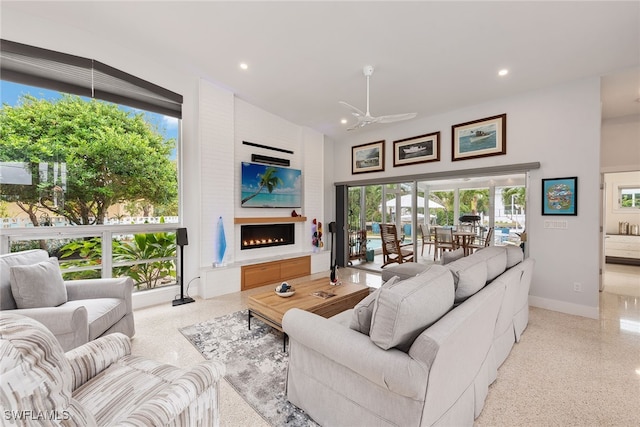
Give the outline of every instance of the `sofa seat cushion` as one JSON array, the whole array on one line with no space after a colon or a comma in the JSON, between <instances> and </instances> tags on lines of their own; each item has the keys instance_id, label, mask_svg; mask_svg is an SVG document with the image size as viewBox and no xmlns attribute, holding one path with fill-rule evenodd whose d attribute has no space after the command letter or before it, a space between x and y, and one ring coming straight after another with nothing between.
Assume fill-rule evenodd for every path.
<instances>
[{"instance_id":1,"label":"sofa seat cushion","mask_svg":"<svg viewBox=\"0 0 640 427\"><path fill-rule=\"evenodd\" d=\"M400 280L405 280L409 278L413 277L426 271L429 267L428 265L420 264L413 262L408 262L400 264L394 264L386 266L382 269L382 279L384 283L396 275Z\"/></svg>"},{"instance_id":2,"label":"sofa seat cushion","mask_svg":"<svg viewBox=\"0 0 640 427\"><path fill-rule=\"evenodd\" d=\"M470 256L462 258L446 265L445 268L449 269L453 275L455 290L455 302L460 303L477 292L485 286L487 281L487 264L484 259L477 257L475 254Z\"/></svg>"},{"instance_id":3,"label":"sofa seat cushion","mask_svg":"<svg viewBox=\"0 0 640 427\"><path fill-rule=\"evenodd\" d=\"M117 425L127 419L128 415L136 409L151 396L155 396L163 389L167 387L185 372L181 369L137 356L125 356L73 392L73 397L83 406L92 412L96 419L97 425Z\"/></svg>"},{"instance_id":4,"label":"sofa seat cushion","mask_svg":"<svg viewBox=\"0 0 640 427\"><path fill-rule=\"evenodd\" d=\"M65 303L65 306L77 307L84 306L87 310L89 326L89 340L93 340L99 337L127 314L126 300L117 298L96 298L94 299L73 300Z\"/></svg>"},{"instance_id":5,"label":"sofa seat cushion","mask_svg":"<svg viewBox=\"0 0 640 427\"><path fill-rule=\"evenodd\" d=\"M11 267L19 265L26 265L35 264L46 260L50 257L46 251L38 249L15 253L11 253L3 255L0 255L0 309L3 310L14 309L18 308L14 298L13 297L10 282L10 271Z\"/></svg>"},{"instance_id":6,"label":"sofa seat cushion","mask_svg":"<svg viewBox=\"0 0 640 427\"><path fill-rule=\"evenodd\" d=\"M376 299L372 316L370 335L371 340L378 346L386 350L394 347L406 352L418 335L452 308L454 301L454 287L452 273L443 266L433 265L429 270L417 276L397 283L393 286L388 288L381 288Z\"/></svg>"},{"instance_id":7,"label":"sofa seat cushion","mask_svg":"<svg viewBox=\"0 0 640 427\"><path fill-rule=\"evenodd\" d=\"M17 265L10 267L10 284L12 293L18 309L21 309L59 306L67 301L67 292L58 263L57 259L52 257L48 259L34 264L26 265Z\"/></svg>"},{"instance_id":8,"label":"sofa seat cushion","mask_svg":"<svg viewBox=\"0 0 640 427\"><path fill-rule=\"evenodd\" d=\"M487 281L489 282L493 280L501 274L507 269L507 249L503 246L490 246L477 251L473 256L485 260L487 265Z\"/></svg>"}]
</instances>

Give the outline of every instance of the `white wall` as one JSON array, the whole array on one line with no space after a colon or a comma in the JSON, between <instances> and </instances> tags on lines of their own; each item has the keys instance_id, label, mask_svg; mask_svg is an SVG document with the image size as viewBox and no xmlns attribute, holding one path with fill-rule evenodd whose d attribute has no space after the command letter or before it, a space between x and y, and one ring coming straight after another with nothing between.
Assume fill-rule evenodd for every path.
<instances>
[{"instance_id":1,"label":"white wall","mask_svg":"<svg viewBox=\"0 0 640 427\"><path fill-rule=\"evenodd\" d=\"M601 172L612 172L640 170L640 116L636 115L606 120L602 123L601 166Z\"/></svg>"},{"instance_id":2,"label":"white wall","mask_svg":"<svg viewBox=\"0 0 640 427\"><path fill-rule=\"evenodd\" d=\"M541 168L530 172L527 210L529 255L537 261L530 294L532 305L597 318L598 313L599 259L599 237L598 232L600 211L599 194L600 140L600 81L593 78L475 106L431 117L419 118L392 126L371 126L369 131L355 133L347 139L335 144L335 181L340 182L383 177L456 170L540 161ZM507 113L507 155L451 162L451 125L503 113ZM578 176L578 217L541 216L541 178ZM392 153L393 141L436 131L441 131L441 162L393 168ZM386 140L385 172L351 175L351 146L382 139ZM544 229L544 219L561 219L567 221L567 230ZM581 283L583 292L573 291L575 282Z\"/></svg>"},{"instance_id":3,"label":"white wall","mask_svg":"<svg viewBox=\"0 0 640 427\"><path fill-rule=\"evenodd\" d=\"M229 93L201 81L188 64L157 62L148 56L122 46L110 45L109 38L77 31L70 26L15 14L3 17L2 38L96 59L184 95L182 131L183 155L182 219L189 232L189 245L185 249L185 278L187 282L199 276L201 266L209 264L212 220L208 206L216 201L224 215L228 240L236 230L228 223L232 205L236 216L239 202L234 189L231 200L228 179L229 163L235 168L242 153L238 147L238 140L257 138L268 145L296 144L296 153L318 153L315 143L323 145L323 154L315 163L306 157L297 157L295 163L306 169L315 166L312 179L317 181L322 169L324 188L317 193L325 199L320 203L313 202L304 214L311 217L332 216L324 221L333 220L333 191L329 182L353 180L350 162L352 145L386 139L390 149L393 140L441 130L442 160L436 163L407 166L394 170L391 156L386 158L386 172L358 175L358 179L470 168L539 161L542 168L531 173L528 209L529 253L537 262L531 292L532 304L567 312L597 317L598 291L600 128L600 96L599 79L590 79L430 117L420 118L400 124L355 132L346 141L326 142L323 136L242 104ZM451 125L507 112L507 155L452 163L450 159ZM579 181L578 217L566 217L568 230L544 230L541 209L540 179L578 175ZM209 166L206 156L215 156L217 146L224 152L217 160L224 159L233 151L233 158L219 171L228 186L221 186L203 175L203 169ZM208 124L213 118L201 110L203 103L202 94L222 104L216 106L223 129L218 136ZM573 282L582 283L583 293L573 292ZM233 148L227 146L233 128ZM245 123L250 119L257 119L254 126ZM623 151L616 155L627 157ZM333 177L327 172L333 170Z\"/></svg>"},{"instance_id":4,"label":"white wall","mask_svg":"<svg viewBox=\"0 0 640 427\"><path fill-rule=\"evenodd\" d=\"M634 224L640 223L640 212L617 209L617 187L633 185L640 186L640 115L632 115L603 121L602 128L601 161L601 172L605 173L604 178L606 196L604 226L605 233L614 234L618 233L618 222L624 221Z\"/></svg>"}]
</instances>

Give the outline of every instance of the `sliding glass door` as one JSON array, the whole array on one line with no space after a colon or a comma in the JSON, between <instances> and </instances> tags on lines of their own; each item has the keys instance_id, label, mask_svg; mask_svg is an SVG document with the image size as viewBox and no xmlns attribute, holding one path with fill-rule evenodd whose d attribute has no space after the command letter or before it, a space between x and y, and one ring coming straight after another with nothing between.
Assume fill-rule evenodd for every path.
<instances>
[{"instance_id":1,"label":"sliding glass door","mask_svg":"<svg viewBox=\"0 0 640 427\"><path fill-rule=\"evenodd\" d=\"M498 176L412 181L354 186L347 186L345 241L345 248L348 252L345 258L349 265L375 268L381 261L380 223L394 223L398 232L398 237L408 244L413 243L417 262L433 262L433 256L426 251L422 257L420 225L457 227L463 224L471 225L481 242L492 229L491 245L520 244L526 218L526 173Z\"/></svg>"}]
</instances>

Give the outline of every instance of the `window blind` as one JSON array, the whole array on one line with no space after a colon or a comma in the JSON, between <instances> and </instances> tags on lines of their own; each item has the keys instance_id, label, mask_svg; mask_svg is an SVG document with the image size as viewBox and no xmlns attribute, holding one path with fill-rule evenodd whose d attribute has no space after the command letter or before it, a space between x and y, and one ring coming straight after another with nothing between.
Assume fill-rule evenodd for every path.
<instances>
[{"instance_id":1,"label":"window blind","mask_svg":"<svg viewBox=\"0 0 640 427\"><path fill-rule=\"evenodd\" d=\"M27 45L2 39L0 43L0 77L5 80L113 102L182 119L183 96L176 93L95 60Z\"/></svg>"}]
</instances>

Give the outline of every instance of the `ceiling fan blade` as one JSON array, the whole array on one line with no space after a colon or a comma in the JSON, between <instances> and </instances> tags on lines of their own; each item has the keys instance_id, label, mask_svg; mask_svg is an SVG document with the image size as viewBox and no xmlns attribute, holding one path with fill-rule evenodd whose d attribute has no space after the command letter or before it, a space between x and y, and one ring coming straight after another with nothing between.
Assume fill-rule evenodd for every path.
<instances>
[{"instance_id":1,"label":"ceiling fan blade","mask_svg":"<svg viewBox=\"0 0 640 427\"><path fill-rule=\"evenodd\" d=\"M377 117L376 120L377 123L389 123L407 120L417 117L417 113L406 113L404 114L389 115L381 116Z\"/></svg>"},{"instance_id":2,"label":"ceiling fan blade","mask_svg":"<svg viewBox=\"0 0 640 427\"><path fill-rule=\"evenodd\" d=\"M368 123L364 121L358 121L358 123L346 129L349 130L347 131L358 129L363 127L367 125Z\"/></svg>"},{"instance_id":3,"label":"ceiling fan blade","mask_svg":"<svg viewBox=\"0 0 640 427\"><path fill-rule=\"evenodd\" d=\"M370 114L369 106L370 96L370 78L374 70L372 66L368 65L363 68L363 73L366 78L367 87L366 93L367 97L366 102L366 113L350 104L343 101L338 102L351 110L351 113L359 120L356 124L348 128L347 130L352 130L364 127L370 124L379 123L391 123L411 119L417 116L417 113L411 113L391 115L387 115L375 117Z\"/></svg>"},{"instance_id":4,"label":"ceiling fan blade","mask_svg":"<svg viewBox=\"0 0 640 427\"><path fill-rule=\"evenodd\" d=\"M365 115L366 114L359 109L346 102L342 101L339 101L340 104L352 110L352 114L357 117L364 117Z\"/></svg>"}]
</instances>

